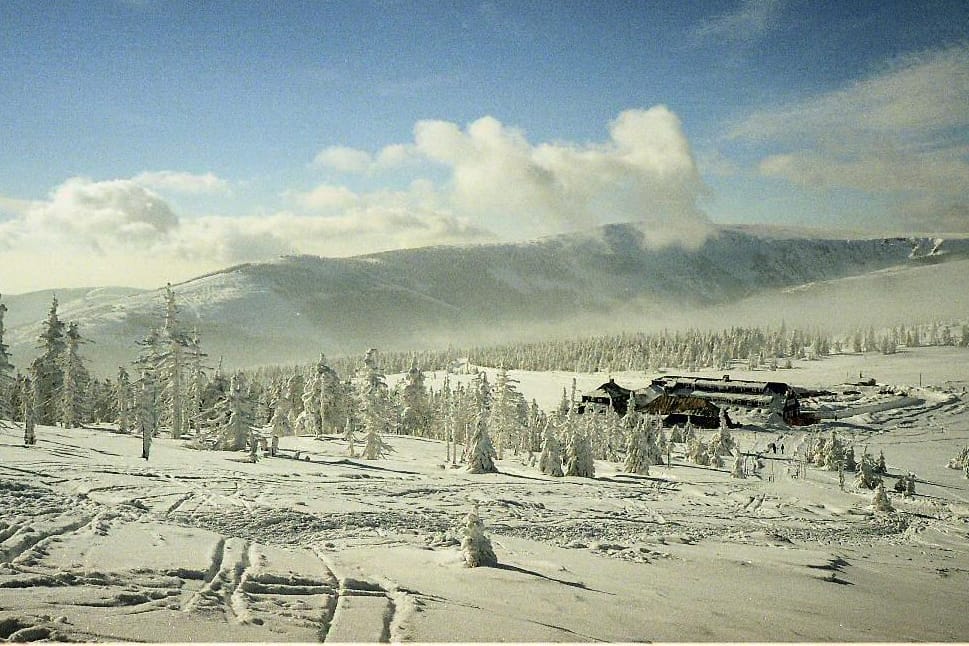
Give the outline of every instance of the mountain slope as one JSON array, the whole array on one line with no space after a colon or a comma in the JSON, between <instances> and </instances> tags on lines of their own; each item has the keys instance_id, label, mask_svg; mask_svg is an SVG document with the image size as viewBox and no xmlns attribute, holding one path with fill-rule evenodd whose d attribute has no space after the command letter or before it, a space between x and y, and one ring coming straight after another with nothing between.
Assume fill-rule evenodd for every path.
<instances>
[{"instance_id":1,"label":"mountain slope","mask_svg":"<svg viewBox=\"0 0 969 646\"><path fill-rule=\"evenodd\" d=\"M644 247L642 232L634 225L610 225L586 234L559 236L528 243L413 249L350 258L286 257L273 262L239 265L174 286L186 325L200 328L203 345L214 363L221 356L231 366L311 360L320 350L330 354L357 353L370 346L396 349L498 341L550 333L590 334L606 327L643 328L679 313L722 306L784 288L860 275L914 262L908 258L915 242L905 239L831 240L766 236L725 228L694 251L674 246L655 250ZM95 369L112 372L135 356L135 340L162 320L162 291L132 292L109 298L75 299L62 305L62 319L79 321L83 335L96 342L85 351ZM17 366L25 365L40 329L36 322L7 327ZM961 258L969 240L946 241L948 258ZM7 299L12 311L17 301Z\"/></svg>"}]
</instances>

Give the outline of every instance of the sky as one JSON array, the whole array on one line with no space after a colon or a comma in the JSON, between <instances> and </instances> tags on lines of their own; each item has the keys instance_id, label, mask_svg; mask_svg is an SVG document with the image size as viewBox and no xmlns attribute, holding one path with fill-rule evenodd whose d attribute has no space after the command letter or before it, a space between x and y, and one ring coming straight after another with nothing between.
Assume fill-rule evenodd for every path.
<instances>
[{"instance_id":1,"label":"sky","mask_svg":"<svg viewBox=\"0 0 969 646\"><path fill-rule=\"evenodd\" d=\"M651 244L696 244L719 224L758 224L835 229L876 235L969 233L969 2L763 0L672 2L477 1L187 2L154 0L6 1L0 7L0 293L17 293L46 288L103 285L155 287L227 266L297 253L342 256L423 245L523 240L629 221L642 222Z\"/></svg>"}]
</instances>

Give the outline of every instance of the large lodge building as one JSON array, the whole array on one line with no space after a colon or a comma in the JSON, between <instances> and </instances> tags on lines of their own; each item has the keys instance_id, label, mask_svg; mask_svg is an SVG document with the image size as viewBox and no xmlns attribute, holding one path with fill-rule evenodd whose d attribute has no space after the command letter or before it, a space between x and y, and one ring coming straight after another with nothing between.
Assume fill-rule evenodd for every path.
<instances>
[{"instance_id":1,"label":"large lodge building","mask_svg":"<svg viewBox=\"0 0 969 646\"><path fill-rule=\"evenodd\" d=\"M665 425L680 424L690 421L693 425L708 428L719 427L721 410L733 407L762 410L780 415L786 423L794 425L804 423L797 393L793 387L783 382L735 380L724 374L722 379L681 376L664 376L653 379L650 386L635 391L618 385L613 379L581 397L579 412L613 408L620 416L625 414L631 400L635 411L663 415Z\"/></svg>"}]
</instances>

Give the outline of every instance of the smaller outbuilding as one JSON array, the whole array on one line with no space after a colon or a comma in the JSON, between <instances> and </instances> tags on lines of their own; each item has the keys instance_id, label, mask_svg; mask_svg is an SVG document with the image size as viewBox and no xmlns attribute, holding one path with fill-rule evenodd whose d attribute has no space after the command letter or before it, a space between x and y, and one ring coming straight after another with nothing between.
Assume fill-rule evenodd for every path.
<instances>
[{"instance_id":1,"label":"smaller outbuilding","mask_svg":"<svg viewBox=\"0 0 969 646\"><path fill-rule=\"evenodd\" d=\"M627 410L629 400L632 395L633 391L617 384L614 379L611 379L594 390L582 395L578 409L578 413L591 412L601 412L612 408L618 415L625 415Z\"/></svg>"}]
</instances>

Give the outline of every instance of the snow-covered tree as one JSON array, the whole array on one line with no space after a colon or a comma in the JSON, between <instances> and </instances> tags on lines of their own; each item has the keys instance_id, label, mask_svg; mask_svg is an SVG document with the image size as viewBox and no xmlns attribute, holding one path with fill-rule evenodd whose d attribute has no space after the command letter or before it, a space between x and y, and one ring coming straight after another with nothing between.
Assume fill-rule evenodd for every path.
<instances>
[{"instance_id":1,"label":"snow-covered tree","mask_svg":"<svg viewBox=\"0 0 969 646\"><path fill-rule=\"evenodd\" d=\"M401 395L402 414L401 419L401 432L408 435L425 436L429 429L431 422L431 412L425 380L423 371L414 363L406 374Z\"/></svg>"},{"instance_id":2,"label":"snow-covered tree","mask_svg":"<svg viewBox=\"0 0 969 646\"><path fill-rule=\"evenodd\" d=\"M36 444L35 421L35 406L33 401L34 389L30 379L25 377L23 384L23 396L21 402L24 427L24 442L27 447Z\"/></svg>"},{"instance_id":3,"label":"snow-covered tree","mask_svg":"<svg viewBox=\"0 0 969 646\"><path fill-rule=\"evenodd\" d=\"M286 386L287 400L291 403L290 416L290 422L293 427L297 429L297 421L303 410L303 396L305 388L305 380L303 375L297 373L291 376L288 380Z\"/></svg>"},{"instance_id":4,"label":"snow-covered tree","mask_svg":"<svg viewBox=\"0 0 969 646\"><path fill-rule=\"evenodd\" d=\"M344 386L335 370L327 364L325 356L322 352L317 365L317 379L319 390L319 410L321 433L326 434L335 434L343 431L348 415L348 408L347 395Z\"/></svg>"},{"instance_id":5,"label":"snow-covered tree","mask_svg":"<svg viewBox=\"0 0 969 646\"><path fill-rule=\"evenodd\" d=\"M854 448L853 446L848 446L844 453L843 470L852 472L856 471L858 467L855 457Z\"/></svg>"},{"instance_id":6,"label":"snow-covered tree","mask_svg":"<svg viewBox=\"0 0 969 646\"><path fill-rule=\"evenodd\" d=\"M568 436L565 457L566 461L565 472L566 476L573 476L589 478L595 478L595 469L591 445L588 435L583 431L576 429Z\"/></svg>"},{"instance_id":7,"label":"snow-covered tree","mask_svg":"<svg viewBox=\"0 0 969 646\"><path fill-rule=\"evenodd\" d=\"M503 451L505 446L510 443L515 443L522 426L517 405L518 395L514 385L517 382L509 377L506 370L502 366L497 374L490 407L488 425L497 445L497 459L503 459Z\"/></svg>"},{"instance_id":8,"label":"snow-covered tree","mask_svg":"<svg viewBox=\"0 0 969 646\"><path fill-rule=\"evenodd\" d=\"M467 471L474 474L491 473L497 473L498 469L494 463L496 454L487 426L486 418L484 413L480 413L475 421L466 449Z\"/></svg>"},{"instance_id":9,"label":"snow-covered tree","mask_svg":"<svg viewBox=\"0 0 969 646\"><path fill-rule=\"evenodd\" d=\"M711 464L711 456L707 444L694 435L694 436L688 439L686 449L686 458L695 464L706 466Z\"/></svg>"},{"instance_id":10,"label":"snow-covered tree","mask_svg":"<svg viewBox=\"0 0 969 646\"><path fill-rule=\"evenodd\" d=\"M158 388L154 371L146 367L142 371L138 386L139 390L136 411L136 422L143 441L142 458L148 460L152 439L157 430L159 417L158 396Z\"/></svg>"},{"instance_id":11,"label":"snow-covered tree","mask_svg":"<svg viewBox=\"0 0 969 646\"><path fill-rule=\"evenodd\" d=\"M115 387L115 392L117 416L116 421L119 431L127 434L131 422L132 406L132 392L130 378L129 374L123 366L119 368L117 381Z\"/></svg>"},{"instance_id":12,"label":"snow-covered tree","mask_svg":"<svg viewBox=\"0 0 969 646\"><path fill-rule=\"evenodd\" d=\"M646 429L640 424L630 432L626 449L626 458L624 468L626 472L645 475L649 475L649 468L653 463L650 458L649 441Z\"/></svg>"},{"instance_id":13,"label":"snow-covered tree","mask_svg":"<svg viewBox=\"0 0 969 646\"><path fill-rule=\"evenodd\" d=\"M461 543L461 550L467 567L496 566L498 562L490 541L484 532L484 524L480 517L477 504L465 518Z\"/></svg>"},{"instance_id":14,"label":"snow-covered tree","mask_svg":"<svg viewBox=\"0 0 969 646\"><path fill-rule=\"evenodd\" d=\"M709 442L708 449L710 453L720 456L729 456L733 455L736 444L728 427L726 424L722 424L720 428L714 434Z\"/></svg>"},{"instance_id":15,"label":"snow-covered tree","mask_svg":"<svg viewBox=\"0 0 969 646\"><path fill-rule=\"evenodd\" d=\"M877 461L865 450L862 456L855 481L856 486L869 489L874 489L883 481L877 471Z\"/></svg>"},{"instance_id":16,"label":"snow-covered tree","mask_svg":"<svg viewBox=\"0 0 969 646\"><path fill-rule=\"evenodd\" d=\"M10 360L10 356L8 352L8 347L4 342L4 315L7 310L6 305L0 301L0 419L15 420L16 412L14 405L14 390L16 382L13 376L14 368Z\"/></svg>"},{"instance_id":17,"label":"snow-covered tree","mask_svg":"<svg viewBox=\"0 0 969 646\"><path fill-rule=\"evenodd\" d=\"M349 457L356 457L356 452L355 447L357 442L352 422L348 417L343 438L348 444L347 453Z\"/></svg>"},{"instance_id":18,"label":"snow-covered tree","mask_svg":"<svg viewBox=\"0 0 969 646\"><path fill-rule=\"evenodd\" d=\"M883 451L880 450L878 459L876 465L876 473L880 475L884 475L888 473L887 466L885 458Z\"/></svg>"},{"instance_id":19,"label":"snow-covered tree","mask_svg":"<svg viewBox=\"0 0 969 646\"><path fill-rule=\"evenodd\" d=\"M76 322L70 322L65 335L65 347L58 362L62 378L59 400L60 405L59 418L65 428L72 428L77 427L87 419L89 412L88 407L87 393L90 381L90 376L79 353L79 346L82 341Z\"/></svg>"},{"instance_id":20,"label":"snow-covered tree","mask_svg":"<svg viewBox=\"0 0 969 646\"><path fill-rule=\"evenodd\" d=\"M186 358L193 355L198 356L198 348L193 346L193 342L197 341L197 335L193 336L184 330L178 319L178 309L174 293L170 283L166 286L165 297L166 312L163 327L158 338L158 365L156 371L160 391L159 396L164 418L170 427L171 437L175 439L181 438L187 428L185 416L185 403L186 399L185 386Z\"/></svg>"},{"instance_id":21,"label":"snow-covered tree","mask_svg":"<svg viewBox=\"0 0 969 646\"><path fill-rule=\"evenodd\" d=\"M44 329L39 338L42 354L31 363L31 376L33 384L34 419L37 424L53 424L60 416L60 402L59 397L63 383L63 374L60 361L66 347L64 323L58 318L57 311L58 302L55 295L44 325Z\"/></svg>"},{"instance_id":22,"label":"snow-covered tree","mask_svg":"<svg viewBox=\"0 0 969 646\"><path fill-rule=\"evenodd\" d=\"M969 446L965 446L955 458L950 459L947 465L949 469L963 470L969 462Z\"/></svg>"},{"instance_id":23,"label":"snow-covered tree","mask_svg":"<svg viewBox=\"0 0 969 646\"><path fill-rule=\"evenodd\" d=\"M200 337L197 327L192 334L191 341L186 359L187 367L187 377L185 405L186 428L192 430L197 437L201 433L203 403L206 380L205 367L202 362L205 356L201 349Z\"/></svg>"},{"instance_id":24,"label":"snow-covered tree","mask_svg":"<svg viewBox=\"0 0 969 646\"><path fill-rule=\"evenodd\" d=\"M745 458L741 451L738 449L737 454L732 467L730 475L735 478L741 479L746 478L743 467Z\"/></svg>"},{"instance_id":25,"label":"snow-covered tree","mask_svg":"<svg viewBox=\"0 0 969 646\"><path fill-rule=\"evenodd\" d=\"M314 374L305 379L303 393L301 397L302 405L302 411L295 421L294 428L297 435L320 436L322 432L321 419L321 391L319 378Z\"/></svg>"},{"instance_id":26,"label":"snow-covered tree","mask_svg":"<svg viewBox=\"0 0 969 646\"><path fill-rule=\"evenodd\" d=\"M254 410L254 404L250 398L243 373L237 372L231 379L226 399L223 405L228 418L218 429L217 449L231 451L239 451L245 449L255 425Z\"/></svg>"},{"instance_id":27,"label":"snow-covered tree","mask_svg":"<svg viewBox=\"0 0 969 646\"><path fill-rule=\"evenodd\" d=\"M830 437L825 443L823 450L823 466L828 470L837 472L845 461L845 449L834 430Z\"/></svg>"},{"instance_id":28,"label":"snow-covered tree","mask_svg":"<svg viewBox=\"0 0 969 646\"><path fill-rule=\"evenodd\" d=\"M562 459L560 443L556 437L550 421L545 424L543 436L543 440L539 462L539 468L541 473L555 477L562 477L564 474L562 466Z\"/></svg>"},{"instance_id":29,"label":"snow-covered tree","mask_svg":"<svg viewBox=\"0 0 969 646\"><path fill-rule=\"evenodd\" d=\"M365 443L363 453L364 458L370 460L382 458L394 450L391 446L384 441L378 426L365 423L364 432L365 430Z\"/></svg>"},{"instance_id":30,"label":"snow-covered tree","mask_svg":"<svg viewBox=\"0 0 969 646\"><path fill-rule=\"evenodd\" d=\"M885 490L883 481L879 480L876 487L875 493L872 500L872 506L875 511L880 512L890 512L894 510L889 498Z\"/></svg>"},{"instance_id":31,"label":"snow-covered tree","mask_svg":"<svg viewBox=\"0 0 969 646\"><path fill-rule=\"evenodd\" d=\"M358 373L356 382L357 400L362 427L365 437L364 458L369 459L377 459L393 449L382 440L382 435L390 430L388 389L384 376L378 366L376 349L371 348L365 355L362 368Z\"/></svg>"},{"instance_id":32,"label":"snow-covered tree","mask_svg":"<svg viewBox=\"0 0 969 646\"><path fill-rule=\"evenodd\" d=\"M294 432L289 419L289 403L287 399L281 396L274 401L274 411L270 422L273 436L278 437L292 436Z\"/></svg>"}]
</instances>

